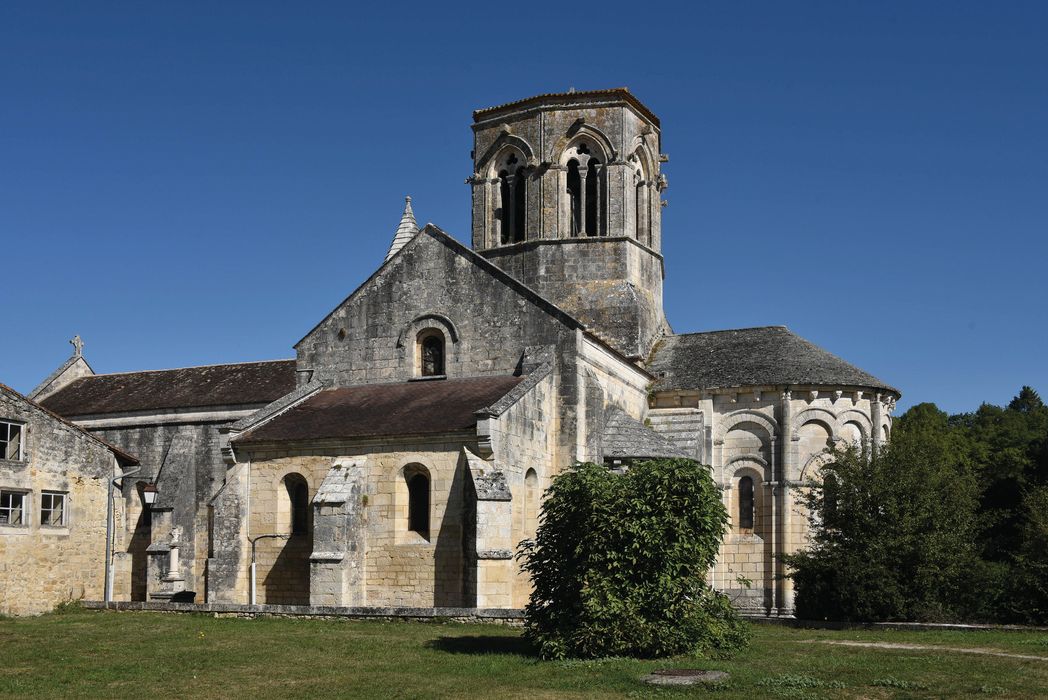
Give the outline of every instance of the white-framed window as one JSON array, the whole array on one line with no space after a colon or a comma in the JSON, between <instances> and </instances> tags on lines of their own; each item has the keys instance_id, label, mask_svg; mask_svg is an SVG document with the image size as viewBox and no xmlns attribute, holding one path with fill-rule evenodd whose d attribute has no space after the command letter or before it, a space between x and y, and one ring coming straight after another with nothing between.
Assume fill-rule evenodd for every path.
<instances>
[{"instance_id":1,"label":"white-framed window","mask_svg":"<svg viewBox=\"0 0 1048 700\"><path fill-rule=\"evenodd\" d=\"M28 502L28 493L23 491L7 490L0 490L0 526L28 526L27 506Z\"/></svg>"},{"instance_id":2,"label":"white-framed window","mask_svg":"<svg viewBox=\"0 0 1048 700\"><path fill-rule=\"evenodd\" d=\"M43 491L41 497L40 520L40 524L44 526L58 527L62 527L66 525L67 516L66 512L67 498L67 494L62 492L50 491Z\"/></svg>"},{"instance_id":3,"label":"white-framed window","mask_svg":"<svg viewBox=\"0 0 1048 700\"><path fill-rule=\"evenodd\" d=\"M20 423L16 423L8 421L0 420L0 459L19 461L23 460L24 448L24 425Z\"/></svg>"}]
</instances>

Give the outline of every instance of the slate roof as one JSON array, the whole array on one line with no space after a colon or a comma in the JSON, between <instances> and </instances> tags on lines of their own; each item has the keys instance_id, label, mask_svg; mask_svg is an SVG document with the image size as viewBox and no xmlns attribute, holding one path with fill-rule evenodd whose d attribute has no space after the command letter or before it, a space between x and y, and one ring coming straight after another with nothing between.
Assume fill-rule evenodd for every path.
<instances>
[{"instance_id":1,"label":"slate roof","mask_svg":"<svg viewBox=\"0 0 1048 700\"><path fill-rule=\"evenodd\" d=\"M659 379L655 390L707 389L744 386L805 384L880 388L899 394L897 389L797 335L784 326L759 327L668 336L660 342L647 369Z\"/></svg>"},{"instance_id":2,"label":"slate roof","mask_svg":"<svg viewBox=\"0 0 1048 700\"><path fill-rule=\"evenodd\" d=\"M680 458L687 457L677 445L654 431L616 407L611 407L608 411L602 442L603 455L605 459L610 458Z\"/></svg>"},{"instance_id":3,"label":"slate roof","mask_svg":"<svg viewBox=\"0 0 1048 700\"><path fill-rule=\"evenodd\" d=\"M250 430L234 439L237 444L277 441L337 439L437 434L473 429L477 423L476 412L493 404L519 384L525 378L521 376L496 376L353 386L322 391L258 427Z\"/></svg>"},{"instance_id":4,"label":"slate roof","mask_svg":"<svg viewBox=\"0 0 1048 700\"><path fill-rule=\"evenodd\" d=\"M295 360L278 360L176 369L95 375L79 379L39 402L48 409L63 416L80 416L135 411L199 408L230 405L251 405L266 404L294 390L296 385Z\"/></svg>"},{"instance_id":5,"label":"slate roof","mask_svg":"<svg viewBox=\"0 0 1048 700\"><path fill-rule=\"evenodd\" d=\"M546 93L506 103L488 108L478 109L473 112L474 122L478 122L502 111L518 110L525 107L545 103L556 104L573 100L606 97L621 99L627 102L633 106L656 126L660 126L660 120L655 114L625 87L584 91L572 91L556 93Z\"/></svg>"}]
</instances>

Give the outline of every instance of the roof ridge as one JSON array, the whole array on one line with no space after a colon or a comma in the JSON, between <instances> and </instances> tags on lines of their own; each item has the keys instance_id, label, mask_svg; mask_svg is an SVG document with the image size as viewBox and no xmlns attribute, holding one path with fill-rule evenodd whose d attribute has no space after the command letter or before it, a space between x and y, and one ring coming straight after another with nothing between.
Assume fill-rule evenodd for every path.
<instances>
[{"instance_id":1,"label":"roof ridge","mask_svg":"<svg viewBox=\"0 0 1048 700\"><path fill-rule=\"evenodd\" d=\"M498 111L516 107L522 107L544 100L576 97L582 99L604 95L612 95L625 100L636 108L657 127L660 127L660 121L653 111L625 86L593 90L578 90L572 89L562 92L550 92L538 94L489 107L477 109L473 111L474 124L487 115Z\"/></svg>"},{"instance_id":2,"label":"roof ridge","mask_svg":"<svg viewBox=\"0 0 1048 700\"><path fill-rule=\"evenodd\" d=\"M464 377L445 377L440 379L422 378L412 378L401 380L372 382L339 386L333 386L322 388L321 393L330 391L354 389L365 387L377 387L400 386L420 384L444 384L452 382L488 380L503 378L515 378L520 379L527 378L527 374L500 373L485 375L472 375Z\"/></svg>"},{"instance_id":3,"label":"roof ridge","mask_svg":"<svg viewBox=\"0 0 1048 700\"><path fill-rule=\"evenodd\" d=\"M754 330L781 329L793 333L787 325L770 325L722 329L707 331L695 331L687 333L676 333L666 336L668 338L697 335L708 335L718 333L724 333L744 331Z\"/></svg>"},{"instance_id":4,"label":"roof ridge","mask_svg":"<svg viewBox=\"0 0 1048 700\"><path fill-rule=\"evenodd\" d=\"M202 365L197 365L159 369L150 369L118 372L100 373L77 379L76 381L98 377L103 377L124 375L181 371L191 369L200 369L216 367L226 367L272 363L289 362L296 362L296 358L286 358L274 360L263 360L227 363L218 363Z\"/></svg>"}]
</instances>

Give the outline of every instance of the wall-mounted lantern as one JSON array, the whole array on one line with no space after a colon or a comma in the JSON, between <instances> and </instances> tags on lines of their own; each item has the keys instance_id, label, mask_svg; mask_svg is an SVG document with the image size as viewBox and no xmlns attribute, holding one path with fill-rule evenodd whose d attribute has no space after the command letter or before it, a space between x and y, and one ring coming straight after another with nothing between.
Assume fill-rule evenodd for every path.
<instances>
[{"instance_id":1,"label":"wall-mounted lantern","mask_svg":"<svg viewBox=\"0 0 1048 700\"><path fill-rule=\"evenodd\" d=\"M148 482L141 485L141 495L144 505L149 509L155 502L158 494L158 490L155 484L151 482Z\"/></svg>"}]
</instances>

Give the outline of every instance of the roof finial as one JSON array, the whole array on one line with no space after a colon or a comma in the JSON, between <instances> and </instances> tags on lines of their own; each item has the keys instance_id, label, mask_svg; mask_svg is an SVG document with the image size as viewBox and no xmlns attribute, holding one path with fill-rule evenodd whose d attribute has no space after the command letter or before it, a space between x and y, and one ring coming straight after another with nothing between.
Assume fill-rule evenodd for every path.
<instances>
[{"instance_id":1,"label":"roof finial","mask_svg":"<svg viewBox=\"0 0 1048 700\"><path fill-rule=\"evenodd\" d=\"M415 219L411 205L411 196L405 196L405 206L403 214L384 262L391 258L419 232L419 228Z\"/></svg>"},{"instance_id":2,"label":"roof finial","mask_svg":"<svg viewBox=\"0 0 1048 700\"><path fill-rule=\"evenodd\" d=\"M77 334L68 342L74 346L74 357L81 357L83 354L83 348L84 344L80 336Z\"/></svg>"}]
</instances>

